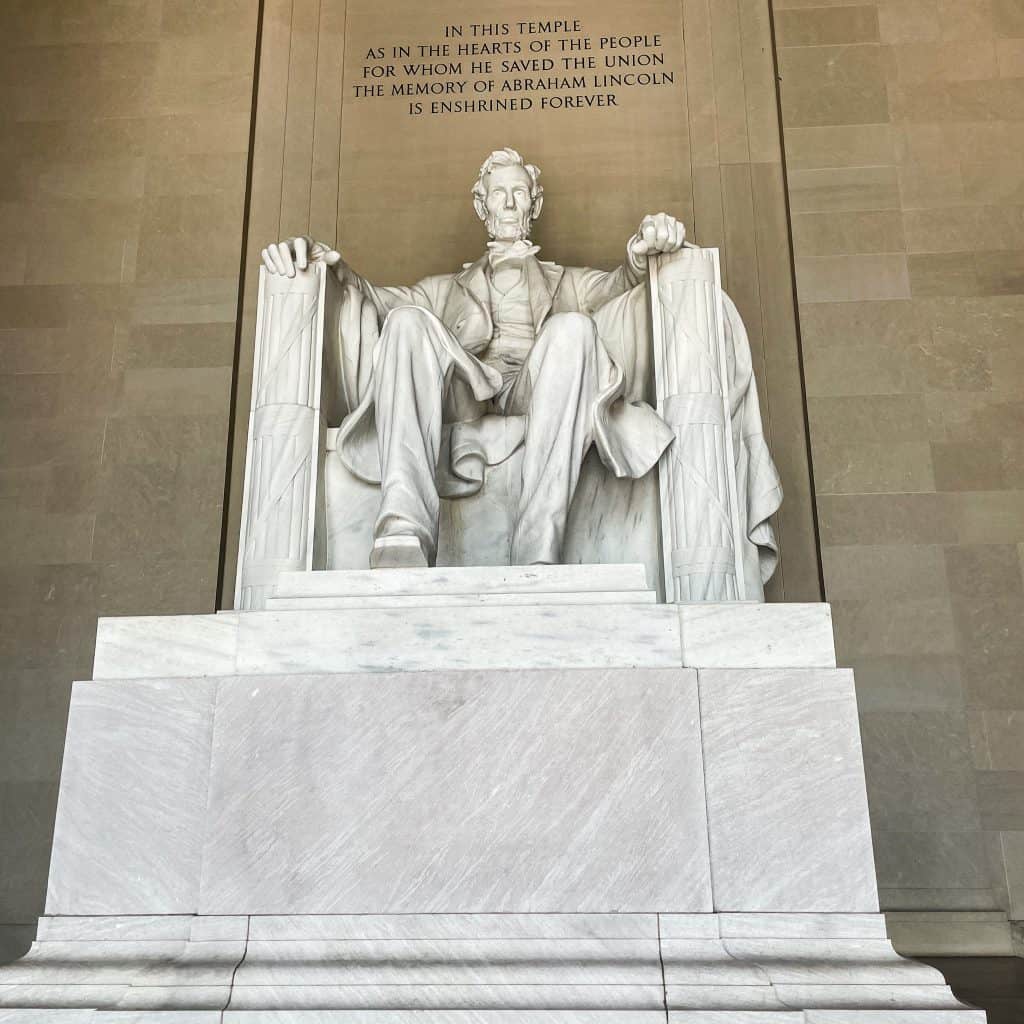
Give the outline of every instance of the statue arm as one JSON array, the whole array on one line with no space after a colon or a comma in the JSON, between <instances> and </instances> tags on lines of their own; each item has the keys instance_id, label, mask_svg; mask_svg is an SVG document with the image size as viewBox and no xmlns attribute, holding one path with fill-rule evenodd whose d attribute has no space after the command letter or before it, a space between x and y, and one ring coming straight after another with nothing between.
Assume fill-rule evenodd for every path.
<instances>
[{"instance_id":1,"label":"statue arm","mask_svg":"<svg viewBox=\"0 0 1024 1024\"><path fill-rule=\"evenodd\" d=\"M414 305L434 309L433 297L426 281L410 287L400 286L376 286L353 270L336 249L326 243L316 241L307 236L299 236L266 246L261 255L263 264L269 273L294 278L296 271L306 270L310 263L322 262L331 268L340 284L353 286L372 303L380 320L392 309L404 305Z\"/></svg>"}]
</instances>

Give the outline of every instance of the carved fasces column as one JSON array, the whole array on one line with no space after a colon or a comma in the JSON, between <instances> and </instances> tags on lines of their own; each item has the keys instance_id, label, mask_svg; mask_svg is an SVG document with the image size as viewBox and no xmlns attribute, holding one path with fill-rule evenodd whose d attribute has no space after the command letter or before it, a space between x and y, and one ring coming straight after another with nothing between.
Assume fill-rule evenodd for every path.
<instances>
[{"instance_id":1,"label":"carved fasces column","mask_svg":"<svg viewBox=\"0 0 1024 1024\"><path fill-rule=\"evenodd\" d=\"M718 249L689 247L671 256L652 257L649 262L657 410L677 435L658 464L666 600L671 602L745 600L737 508L736 481Z\"/></svg>"},{"instance_id":2,"label":"carved fasces column","mask_svg":"<svg viewBox=\"0 0 1024 1024\"><path fill-rule=\"evenodd\" d=\"M319 262L290 278L260 269L259 292L251 407L249 423L235 602L236 609L262 608L280 572L323 568L322 537L317 538L316 519L324 511L319 495L325 426L321 412L325 294L329 269Z\"/></svg>"}]
</instances>

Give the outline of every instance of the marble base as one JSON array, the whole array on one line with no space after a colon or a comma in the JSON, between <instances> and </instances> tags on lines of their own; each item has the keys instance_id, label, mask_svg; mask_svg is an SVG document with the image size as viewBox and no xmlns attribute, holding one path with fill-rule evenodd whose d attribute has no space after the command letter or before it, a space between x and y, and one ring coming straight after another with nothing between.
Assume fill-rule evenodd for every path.
<instances>
[{"instance_id":1,"label":"marble base","mask_svg":"<svg viewBox=\"0 0 1024 1024\"><path fill-rule=\"evenodd\" d=\"M0 971L0 1022L66 1021L267 1022L366 1022L370 1024L533 1024L654 1024L668 1020L724 1024L983 1024L985 1014L958 1004L935 969L899 958L890 947L881 915L650 914L273 916L110 918L43 918L38 941L22 962Z\"/></svg>"},{"instance_id":2,"label":"marble base","mask_svg":"<svg viewBox=\"0 0 1024 1024\"><path fill-rule=\"evenodd\" d=\"M278 1024L982 1024L985 1015L957 1004L937 972L895 955L878 910L852 674L836 667L827 605L657 605L641 565L318 573L284 578L268 611L101 621L94 681L74 684L45 916L30 955L0 972L0 1024L128 1022Z\"/></svg>"},{"instance_id":3,"label":"marble base","mask_svg":"<svg viewBox=\"0 0 1024 1024\"><path fill-rule=\"evenodd\" d=\"M678 605L657 604L641 564L344 571L284 575L265 611L220 613L216 615L102 618L98 624L94 679L129 679L264 674L503 669L638 667L765 668L835 668L835 656L829 607L821 604L698 603Z\"/></svg>"}]
</instances>

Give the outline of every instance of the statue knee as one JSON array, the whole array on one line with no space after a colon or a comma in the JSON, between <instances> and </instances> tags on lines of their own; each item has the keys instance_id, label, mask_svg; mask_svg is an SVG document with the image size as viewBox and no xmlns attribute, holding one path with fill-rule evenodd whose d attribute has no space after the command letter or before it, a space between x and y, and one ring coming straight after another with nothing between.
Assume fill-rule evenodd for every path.
<instances>
[{"instance_id":1,"label":"statue knee","mask_svg":"<svg viewBox=\"0 0 1024 1024\"><path fill-rule=\"evenodd\" d=\"M589 315L577 312L557 313L550 317L545 327L546 341L558 351L579 356L587 356L593 352L597 343L597 331L595 322Z\"/></svg>"},{"instance_id":2,"label":"statue knee","mask_svg":"<svg viewBox=\"0 0 1024 1024\"><path fill-rule=\"evenodd\" d=\"M434 314L424 308L413 306L403 306L391 310L386 316L380 335L380 345L389 348L422 348L432 351L436 349L433 335L440 323Z\"/></svg>"}]
</instances>

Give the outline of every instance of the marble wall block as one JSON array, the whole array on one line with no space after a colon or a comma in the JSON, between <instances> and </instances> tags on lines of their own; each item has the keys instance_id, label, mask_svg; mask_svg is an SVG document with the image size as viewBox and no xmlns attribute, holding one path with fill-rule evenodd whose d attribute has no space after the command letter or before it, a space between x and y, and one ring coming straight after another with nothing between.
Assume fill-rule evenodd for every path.
<instances>
[{"instance_id":1,"label":"marble wall block","mask_svg":"<svg viewBox=\"0 0 1024 1024\"><path fill-rule=\"evenodd\" d=\"M216 687L212 681L193 679L185 681L152 681L125 683L77 682L73 690L47 897L47 914L59 915L194 914L198 897Z\"/></svg>"},{"instance_id":2,"label":"marble wall block","mask_svg":"<svg viewBox=\"0 0 1024 1024\"><path fill-rule=\"evenodd\" d=\"M703 912L711 909L695 675L688 670L618 670L608 671L539 671L237 678L220 683L200 912L269 914L650 911L661 907Z\"/></svg>"},{"instance_id":3,"label":"marble wall block","mask_svg":"<svg viewBox=\"0 0 1024 1024\"><path fill-rule=\"evenodd\" d=\"M699 679L715 907L717 911L783 912L841 911L870 913L877 911L874 868L852 673L844 670L747 670L701 669Z\"/></svg>"}]
</instances>

